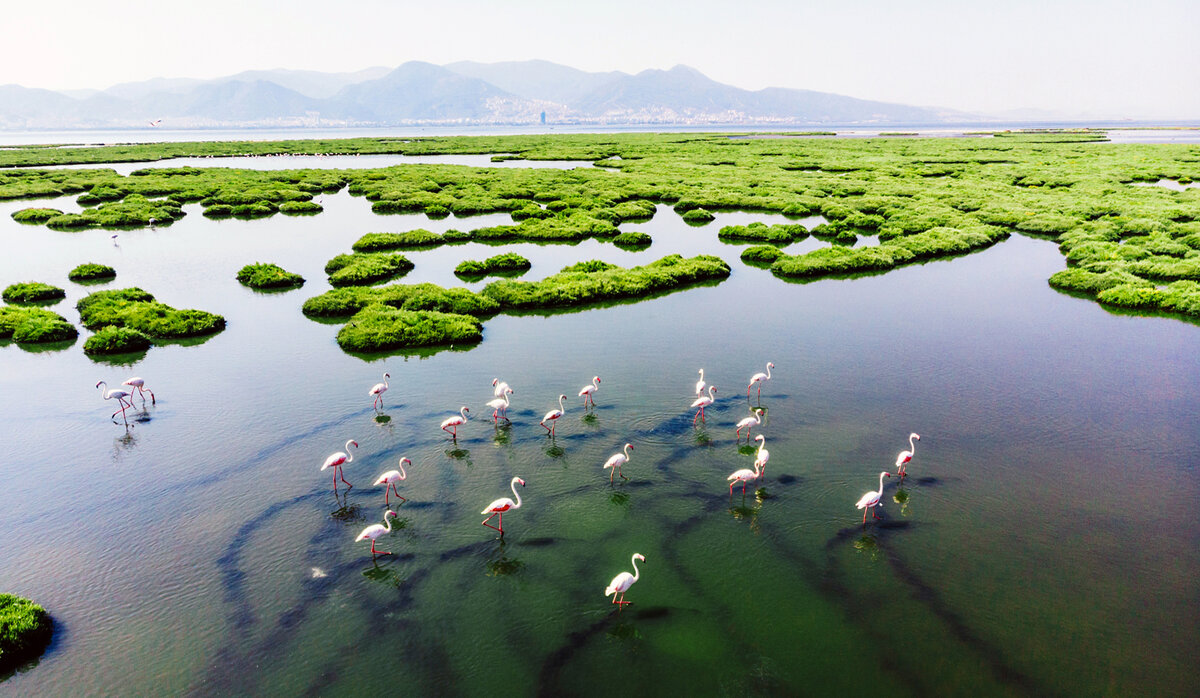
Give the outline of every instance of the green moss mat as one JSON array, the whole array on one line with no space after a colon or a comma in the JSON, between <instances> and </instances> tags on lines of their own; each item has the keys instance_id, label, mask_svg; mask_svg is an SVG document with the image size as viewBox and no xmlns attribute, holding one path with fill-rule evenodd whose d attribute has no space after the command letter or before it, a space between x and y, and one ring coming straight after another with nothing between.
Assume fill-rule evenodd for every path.
<instances>
[{"instance_id":1,"label":"green moss mat","mask_svg":"<svg viewBox=\"0 0 1200 698\"><path fill-rule=\"evenodd\" d=\"M99 291L88 295L76 304L85 327L96 331L107 326L123 327L136 330L154 339L171 339L209 335L224 330L225 320L222 316L203 311L190 309L178 310L155 300L152 295L138 288Z\"/></svg>"},{"instance_id":2,"label":"green moss mat","mask_svg":"<svg viewBox=\"0 0 1200 698\"><path fill-rule=\"evenodd\" d=\"M298 287L304 284L305 280L301 275L289 272L276 265L267 263L255 263L243 267L236 275L237 280L242 284L251 288L260 289L270 289Z\"/></svg>"},{"instance_id":3,"label":"green moss mat","mask_svg":"<svg viewBox=\"0 0 1200 698\"><path fill-rule=\"evenodd\" d=\"M44 303L50 301L57 301L65 298L65 291L61 288L38 282L23 282L9 285L0 294L4 301L10 303Z\"/></svg>"},{"instance_id":4,"label":"green moss mat","mask_svg":"<svg viewBox=\"0 0 1200 698\"><path fill-rule=\"evenodd\" d=\"M35 658L41 654L49 643L53 632L53 622L44 608L27 599L10 594L0 594L0 673L11 671L23 663Z\"/></svg>"}]
</instances>

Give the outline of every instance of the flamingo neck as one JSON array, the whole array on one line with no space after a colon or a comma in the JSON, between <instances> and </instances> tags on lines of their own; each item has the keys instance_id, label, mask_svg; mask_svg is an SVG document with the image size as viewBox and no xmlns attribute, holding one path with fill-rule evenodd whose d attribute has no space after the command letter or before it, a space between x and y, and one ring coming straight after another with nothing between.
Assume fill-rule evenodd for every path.
<instances>
[{"instance_id":1,"label":"flamingo neck","mask_svg":"<svg viewBox=\"0 0 1200 698\"><path fill-rule=\"evenodd\" d=\"M631 444L626 444L626 445L623 450L624 450L625 455L626 459L627 462L629 460L630 456L629 452L631 448Z\"/></svg>"},{"instance_id":2,"label":"flamingo neck","mask_svg":"<svg viewBox=\"0 0 1200 698\"><path fill-rule=\"evenodd\" d=\"M637 558L636 553L631 559L632 565L636 573L633 576L633 581L637 582L640 576L640 572L637 566Z\"/></svg>"},{"instance_id":3,"label":"flamingo neck","mask_svg":"<svg viewBox=\"0 0 1200 698\"><path fill-rule=\"evenodd\" d=\"M561 412L565 411L564 402L564 398L561 394L559 400L560 408L560 412Z\"/></svg>"},{"instance_id":4,"label":"flamingo neck","mask_svg":"<svg viewBox=\"0 0 1200 698\"><path fill-rule=\"evenodd\" d=\"M769 380L771 377L771 368L772 366L769 362L766 367L766 378Z\"/></svg>"},{"instance_id":5,"label":"flamingo neck","mask_svg":"<svg viewBox=\"0 0 1200 698\"><path fill-rule=\"evenodd\" d=\"M915 447L914 438L910 433L910 454L915 454Z\"/></svg>"},{"instance_id":6,"label":"flamingo neck","mask_svg":"<svg viewBox=\"0 0 1200 698\"><path fill-rule=\"evenodd\" d=\"M883 489L883 481L885 474L881 472L879 479L879 487L877 496L881 497Z\"/></svg>"},{"instance_id":7,"label":"flamingo neck","mask_svg":"<svg viewBox=\"0 0 1200 698\"><path fill-rule=\"evenodd\" d=\"M710 385L708 391L709 389L710 402L715 402L715 386Z\"/></svg>"},{"instance_id":8,"label":"flamingo neck","mask_svg":"<svg viewBox=\"0 0 1200 698\"><path fill-rule=\"evenodd\" d=\"M402 480L406 479L406 471L404 467L402 460L398 465L400 472L400 479Z\"/></svg>"},{"instance_id":9,"label":"flamingo neck","mask_svg":"<svg viewBox=\"0 0 1200 698\"><path fill-rule=\"evenodd\" d=\"M384 373L384 386L385 388L389 387L388 378L388 374Z\"/></svg>"},{"instance_id":10,"label":"flamingo neck","mask_svg":"<svg viewBox=\"0 0 1200 698\"><path fill-rule=\"evenodd\" d=\"M467 408L464 406L460 411L460 414L465 422L466 418L467 420L466 414Z\"/></svg>"},{"instance_id":11,"label":"flamingo neck","mask_svg":"<svg viewBox=\"0 0 1200 698\"><path fill-rule=\"evenodd\" d=\"M516 486L517 480L515 479L510 483L510 487L514 495L516 500L513 508L521 508L521 498L518 491L516 490Z\"/></svg>"},{"instance_id":12,"label":"flamingo neck","mask_svg":"<svg viewBox=\"0 0 1200 698\"><path fill-rule=\"evenodd\" d=\"M761 459L762 454L765 448L765 439L759 439L759 444L758 450L756 456L756 462Z\"/></svg>"},{"instance_id":13,"label":"flamingo neck","mask_svg":"<svg viewBox=\"0 0 1200 698\"><path fill-rule=\"evenodd\" d=\"M353 459L353 454L351 451L351 444L354 444L353 440L346 441L345 447L347 455L346 462L351 462Z\"/></svg>"},{"instance_id":14,"label":"flamingo neck","mask_svg":"<svg viewBox=\"0 0 1200 698\"><path fill-rule=\"evenodd\" d=\"M388 514L393 514L390 510L389 512L385 513L385 530L391 533L391 521L388 517Z\"/></svg>"}]
</instances>

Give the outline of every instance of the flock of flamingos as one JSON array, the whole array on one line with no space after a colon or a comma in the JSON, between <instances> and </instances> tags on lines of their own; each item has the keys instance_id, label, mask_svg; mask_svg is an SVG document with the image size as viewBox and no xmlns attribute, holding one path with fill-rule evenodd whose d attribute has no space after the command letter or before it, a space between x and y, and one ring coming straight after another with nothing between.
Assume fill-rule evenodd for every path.
<instances>
[{"instance_id":1,"label":"flock of flamingos","mask_svg":"<svg viewBox=\"0 0 1200 698\"><path fill-rule=\"evenodd\" d=\"M384 524L374 524L363 529L355 539L355 543L370 539L372 556L393 554L375 549L376 540L392 530L388 516L398 516L390 507L390 497L393 493L402 503L408 500L399 493L398 484L406 479L405 463L411 465L409 458L401 457L397 469L385 472L372 484L385 487L385 505ZM157 401L141 377L131 377L122 383L123 389L108 389L105 381L98 381L96 388L104 386L102 395L105 400L116 399L120 408L109 417L114 420L119 412L124 421L126 409L132 409L135 391L145 406L145 394L149 392L153 405ZM517 485L525 486L525 480L514 476L509 484L515 499L504 497L494 500L479 513L488 515L481 524L504 534L502 519L504 512L522 507ZM744 494L747 483L762 478L769 458L764 435L760 434L754 438L759 443L752 469L739 469L728 476L730 498L734 486L740 482ZM634 573L620 572L605 589L605 596L613 596L612 603L622 606L632 603L624 600L625 593L641 577L636 562L646 560L643 555L634 552L632 559ZM330 454L319 470L331 469L335 494L339 478L350 489L351 485L344 477L342 466L354 460L349 448L359 446L355 440L347 440L344 451ZM696 398L691 405L696 411L692 424L704 419L704 410L715 402L716 387L705 383L703 369L699 369L700 378L695 385ZM510 404L509 395L515 393L506 382L494 379L492 383L495 398L486 404L493 412L493 421L508 420L506 412ZM879 476L879 489L866 492L855 505L863 511L863 526L869 510L875 519L880 519L874 510L881 502L884 478L893 475L884 470ZM626 443L621 451L609 457L601 468L610 472L610 484L616 475L628 480L621 467L629 461L632 444ZM751 428L761 425L763 409L752 409L752 415L736 423L736 433L739 444L744 429L749 443ZM564 414L566 394L558 397L559 408L547 412L539 424L552 436L557 422ZM911 461L919 435L913 432L909 438L909 449L899 453L896 459L897 477L905 477L907 464ZM469 408L463 405L458 413L442 421L441 428L457 440L457 427L467 422ZM594 397L602 380L597 376L579 391L584 407L595 405ZM756 387L760 398L763 383L770 380L773 363L767 362L765 372L756 373L750 378L746 394ZM382 406L384 393L388 390L390 374L384 372L382 381L368 391L377 409ZM496 526L488 523L494 518L498 519Z\"/></svg>"}]
</instances>

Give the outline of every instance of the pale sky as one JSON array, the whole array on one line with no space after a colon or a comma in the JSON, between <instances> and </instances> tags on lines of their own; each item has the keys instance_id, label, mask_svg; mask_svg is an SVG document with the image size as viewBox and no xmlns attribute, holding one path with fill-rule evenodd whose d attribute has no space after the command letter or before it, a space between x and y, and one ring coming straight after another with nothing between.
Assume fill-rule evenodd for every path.
<instances>
[{"instance_id":1,"label":"pale sky","mask_svg":"<svg viewBox=\"0 0 1200 698\"><path fill-rule=\"evenodd\" d=\"M686 64L718 81L751 90L771 86L818 90L869 99L990 114L1010 109L1033 108L1104 118L1200 119L1200 0L997 0L776 0L729 2L537 0L285 0L44 0L6 3L2 13L6 30L0 45L0 83L52 89L105 88L118 83L161 77L213 78L250 69L288 68L338 72L419 60L443 64L465 59L486 62L543 59L589 71L638 71Z\"/></svg>"}]
</instances>

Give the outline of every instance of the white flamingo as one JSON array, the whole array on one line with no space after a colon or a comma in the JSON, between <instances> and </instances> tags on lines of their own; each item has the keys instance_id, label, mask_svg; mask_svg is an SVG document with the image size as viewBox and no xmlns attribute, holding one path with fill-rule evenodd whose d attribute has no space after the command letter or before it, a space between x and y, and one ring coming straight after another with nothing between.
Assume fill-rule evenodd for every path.
<instances>
[{"instance_id":1,"label":"white flamingo","mask_svg":"<svg viewBox=\"0 0 1200 698\"><path fill-rule=\"evenodd\" d=\"M695 385L695 393L698 397L704 392L706 385L704 378L704 369L702 368L698 371L700 378Z\"/></svg>"},{"instance_id":2,"label":"white flamingo","mask_svg":"<svg viewBox=\"0 0 1200 698\"><path fill-rule=\"evenodd\" d=\"M563 403L566 397L565 394L559 396L559 402L560 408L557 410L552 410L546 413L539 424L548 430L549 435L553 435L557 420L561 418L565 411L565 407ZM551 421L552 423L550 427L546 427L545 421Z\"/></svg>"},{"instance_id":3,"label":"white flamingo","mask_svg":"<svg viewBox=\"0 0 1200 698\"><path fill-rule=\"evenodd\" d=\"M363 529L355 539L355 543L367 539L371 539L371 550L373 557L377 555L389 555L394 553L382 551L377 551L375 547L376 539L386 533L391 532L391 522L386 518L390 515L394 517L398 515L390 509L384 513L384 520L387 526L379 524L373 524Z\"/></svg>"},{"instance_id":4,"label":"white flamingo","mask_svg":"<svg viewBox=\"0 0 1200 698\"><path fill-rule=\"evenodd\" d=\"M490 503L480 514L491 514L481 524L499 531L503 536L502 519L502 515L505 511L520 508L522 503L520 496L516 488L517 483L525 487L525 481L519 477L513 477L510 483L510 486L516 499L515 503L512 499L506 497L497 499ZM488 525L488 521L499 515L498 526Z\"/></svg>"},{"instance_id":5,"label":"white flamingo","mask_svg":"<svg viewBox=\"0 0 1200 698\"><path fill-rule=\"evenodd\" d=\"M389 388L388 379L390 378L390 374L386 372L383 374L384 382L375 384L369 391L369 395L374 396L375 400L373 406L377 408L382 407L383 395Z\"/></svg>"},{"instance_id":6,"label":"white flamingo","mask_svg":"<svg viewBox=\"0 0 1200 698\"><path fill-rule=\"evenodd\" d=\"M747 437L749 442L750 430L751 427L761 425L761 418L764 411L760 408L754 410L752 416L745 418L737 423L737 438L740 443L740 432L743 428L747 430Z\"/></svg>"},{"instance_id":7,"label":"white flamingo","mask_svg":"<svg viewBox=\"0 0 1200 698\"><path fill-rule=\"evenodd\" d=\"M761 434L755 437L759 443L759 447L756 454L755 463L756 469L759 468L765 473L765 469L770 457L769 451L765 450L765 436Z\"/></svg>"},{"instance_id":8,"label":"white flamingo","mask_svg":"<svg viewBox=\"0 0 1200 698\"><path fill-rule=\"evenodd\" d=\"M915 447L914 440L920 441L920 436L916 433L911 433L909 438L910 444L910 449L899 453L896 460L896 467L899 469L897 475L903 479L906 474L906 464L911 461L915 453Z\"/></svg>"},{"instance_id":9,"label":"white flamingo","mask_svg":"<svg viewBox=\"0 0 1200 698\"><path fill-rule=\"evenodd\" d=\"M628 590L640 577L640 572L636 563L640 560L644 562L646 557L638 553L634 553L632 557L632 564L635 572L632 575L627 572L622 572L612 579L605 591L605 596L613 595L613 603L621 606L633 603L624 601L624 595Z\"/></svg>"},{"instance_id":10,"label":"white flamingo","mask_svg":"<svg viewBox=\"0 0 1200 698\"><path fill-rule=\"evenodd\" d=\"M340 475L342 482L348 485L348 489L352 488L351 484L345 480L342 468L343 465L352 461L354 456L348 452L351 446L358 448L357 442L353 440L348 440L345 445L346 452L336 452L327 457L320 469L322 471L326 469L333 468L333 482L336 494L337 488L337 481Z\"/></svg>"},{"instance_id":11,"label":"white flamingo","mask_svg":"<svg viewBox=\"0 0 1200 698\"><path fill-rule=\"evenodd\" d=\"M729 475L727 479L730 483L729 488L729 495L732 496L732 488L736 482L741 482L743 494L745 494L745 489L747 483L760 477L762 473L760 461L756 458L754 465L754 470L746 469L740 469Z\"/></svg>"},{"instance_id":12,"label":"white flamingo","mask_svg":"<svg viewBox=\"0 0 1200 698\"><path fill-rule=\"evenodd\" d=\"M603 464L603 469L610 469L610 483L613 482L614 473L619 474L624 479L629 479L620 472L623 465L629 462L630 456L629 452L633 448L629 442L624 445L623 451L613 455Z\"/></svg>"},{"instance_id":13,"label":"white flamingo","mask_svg":"<svg viewBox=\"0 0 1200 698\"><path fill-rule=\"evenodd\" d=\"M891 477L891 474L885 471L880 473L879 490L866 492L855 505L858 509L864 509L863 524L865 527L867 510L870 510L874 519L879 519L878 515L873 511L873 507L880 506L883 488L883 477Z\"/></svg>"},{"instance_id":14,"label":"white flamingo","mask_svg":"<svg viewBox=\"0 0 1200 698\"><path fill-rule=\"evenodd\" d=\"M117 399L120 407L119 412L122 414L123 420L128 427L128 423L125 414L127 408L133 408L132 402L130 398L130 393L119 389L107 389L107 385L105 381L99 381L96 385L97 389L104 385L102 396L104 400ZM117 410L110 415L110 419L116 418ZM129 399L128 406L125 402Z\"/></svg>"},{"instance_id":15,"label":"white flamingo","mask_svg":"<svg viewBox=\"0 0 1200 698\"><path fill-rule=\"evenodd\" d=\"M697 398L691 405L692 408L699 408L693 421L693 426L695 426L697 420L703 417L705 408L712 405L715 401L715 386L708 386L709 395Z\"/></svg>"},{"instance_id":16,"label":"white flamingo","mask_svg":"<svg viewBox=\"0 0 1200 698\"><path fill-rule=\"evenodd\" d=\"M506 390L510 390L509 385L505 382L501 381L497 378L494 378L492 384L494 387L494 397L501 397Z\"/></svg>"},{"instance_id":17,"label":"white flamingo","mask_svg":"<svg viewBox=\"0 0 1200 698\"><path fill-rule=\"evenodd\" d=\"M441 424L441 429L451 434L456 441L456 432L457 426L462 425L467 419L468 407L462 406L458 415L452 416L444 420ZM452 427L453 431L447 428Z\"/></svg>"},{"instance_id":18,"label":"white flamingo","mask_svg":"<svg viewBox=\"0 0 1200 698\"><path fill-rule=\"evenodd\" d=\"M507 418L507 410L510 405L508 395L514 393L510 388L506 388L502 398L495 399L486 403L486 406L493 409L493 415L494 423L498 421L498 417L502 415L508 421L512 421Z\"/></svg>"},{"instance_id":19,"label":"white flamingo","mask_svg":"<svg viewBox=\"0 0 1200 698\"><path fill-rule=\"evenodd\" d=\"M769 361L766 365L767 372L763 373L761 372L753 375L747 388L747 398L749 395L749 391L757 382L758 386L758 396L761 397L761 392L762 382L769 380L771 377L770 369L774 368L774 364Z\"/></svg>"},{"instance_id":20,"label":"white flamingo","mask_svg":"<svg viewBox=\"0 0 1200 698\"><path fill-rule=\"evenodd\" d=\"M144 402L144 393L148 392L151 394L152 404L156 404L156 399L152 391L145 387L144 378L134 376L123 381L122 385L129 386L136 389ZM132 390L130 390L131 395L132 397Z\"/></svg>"},{"instance_id":21,"label":"white flamingo","mask_svg":"<svg viewBox=\"0 0 1200 698\"><path fill-rule=\"evenodd\" d=\"M373 484L376 486L382 485L386 485L385 492L385 506L390 506L390 493L395 492L399 500L405 502L408 500L399 494L397 487L397 483L406 479L406 471L404 467L406 463L411 465L411 461L406 457L400 457L398 464L398 470L392 470L384 472Z\"/></svg>"},{"instance_id":22,"label":"white flamingo","mask_svg":"<svg viewBox=\"0 0 1200 698\"><path fill-rule=\"evenodd\" d=\"M593 407L595 406L594 397L594 393L598 391L600 380L599 376L594 376L591 384L582 388L579 392L579 396L584 397L584 404L585 410L590 401Z\"/></svg>"}]
</instances>

